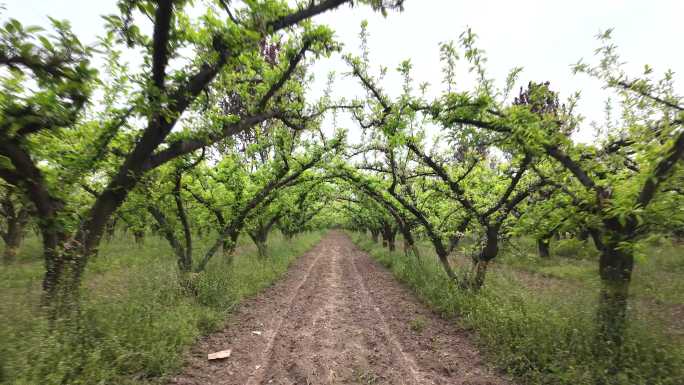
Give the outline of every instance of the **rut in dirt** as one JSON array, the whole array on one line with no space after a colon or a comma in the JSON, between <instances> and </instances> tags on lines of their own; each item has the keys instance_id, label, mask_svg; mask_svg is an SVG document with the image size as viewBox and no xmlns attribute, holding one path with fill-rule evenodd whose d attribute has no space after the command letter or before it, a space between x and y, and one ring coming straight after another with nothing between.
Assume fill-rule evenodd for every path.
<instances>
[{"instance_id":1,"label":"rut in dirt","mask_svg":"<svg viewBox=\"0 0 684 385\"><path fill-rule=\"evenodd\" d=\"M486 369L468 334L453 323L438 317L425 307L387 271L358 249L344 233L332 231L319 244L300 258L282 280L259 295L243 303L224 330L202 339L192 350L185 371L168 382L175 385L224 384L246 385L370 384L509 384L506 380ZM207 361L207 353L232 348L232 357L222 361Z\"/></svg>"}]
</instances>

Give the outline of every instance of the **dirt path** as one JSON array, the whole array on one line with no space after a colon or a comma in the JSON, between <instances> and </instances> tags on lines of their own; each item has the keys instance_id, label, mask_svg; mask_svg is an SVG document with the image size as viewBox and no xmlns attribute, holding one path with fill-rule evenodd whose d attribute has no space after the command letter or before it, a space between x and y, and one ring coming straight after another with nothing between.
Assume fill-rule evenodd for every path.
<instances>
[{"instance_id":1,"label":"dirt path","mask_svg":"<svg viewBox=\"0 0 684 385\"><path fill-rule=\"evenodd\" d=\"M180 385L235 384L243 385L270 384L278 385L347 384L508 384L508 382L486 370L467 333L457 328L453 322L442 320L423 306L385 270L352 244L345 234L331 231L318 245L301 257L282 280L258 296L244 303L224 330L205 338L192 349L185 371L171 380L170 384ZM206 353L232 348L232 357L220 362L207 362Z\"/></svg>"}]
</instances>

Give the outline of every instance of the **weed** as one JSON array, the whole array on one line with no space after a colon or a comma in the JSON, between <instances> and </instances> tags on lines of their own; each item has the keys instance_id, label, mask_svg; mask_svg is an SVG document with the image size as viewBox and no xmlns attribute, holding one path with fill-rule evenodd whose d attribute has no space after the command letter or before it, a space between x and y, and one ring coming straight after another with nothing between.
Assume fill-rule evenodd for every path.
<instances>
[{"instance_id":1,"label":"weed","mask_svg":"<svg viewBox=\"0 0 684 385\"><path fill-rule=\"evenodd\" d=\"M421 333L424 329L426 326L427 321L424 317L420 316L418 316L409 321L409 323L410 329L417 333Z\"/></svg>"},{"instance_id":2,"label":"weed","mask_svg":"<svg viewBox=\"0 0 684 385\"><path fill-rule=\"evenodd\" d=\"M368 385L375 385L380 383L378 377L368 369L364 369L354 368L353 371L353 375L355 383L359 384Z\"/></svg>"}]
</instances>

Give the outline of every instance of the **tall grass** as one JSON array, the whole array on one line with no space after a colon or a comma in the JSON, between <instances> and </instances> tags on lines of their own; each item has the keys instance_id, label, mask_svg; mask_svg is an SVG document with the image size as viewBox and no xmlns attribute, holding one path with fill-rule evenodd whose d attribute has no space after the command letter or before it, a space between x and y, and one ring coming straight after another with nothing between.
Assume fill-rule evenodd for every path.
<instances>
[{"instance_id":1,"label":"tall grass","mask_svg":"<svg viewBox=\"0 0 684 385\"><path fill-rule=\"evenodd\" d=\"M400 252L390 254L365 236L356 234L352 236L356 243L393 272L398 279L408 285L427 304L446 317L454 317L462 326L475 331L475 338L492 364L516 378L518 382L526 384L593 384L630 385L642 384L679 385L684 384L684 348L666 336L650 324L639 319L632 320L628 329L626 343L619 353L617 361L606 359L605 352L597 350L594 317L596 293L580 290L539 290L521 285L514 273L498 267L489 273L485 288L477 294L461 291L450 283L431 253L424 253L422 264Z\"/></svg>"},{"instance_id":2,"label":"tall grass","mask_svg":"<svg viewBox=\"0 0 684 385\"><path fill-rule=\"evenodd\" d=\"M581 241L574 239L566 239L552 242L552 258L539 258L534 244L530 239L520 238L504 244L504 251L499 259L501 263L514 268L595 288L599 285L597 260L598 254L587 241ZM656 234L638 242L636 261L630 291L632 297L655 301L661 304L684 305L684 247L668 238Z\"/></svg>"},{"instance_id":3,"label":"tall grass","mask_svg":"<svg viewBox=\"0 0 684 385\"><path fill-rule=\"evenodd\" d=\"M105 245L100 254L89 267L84 282L84 299L78 323L61 324L49 333L47 323L38 306L42 268L35 239L30 239L22 250L17 263L0 271L0 384L136 384L162 381L164 375L176 371L182 364L183 351L199 337L220 327L236 303L269 285L286 271L292 261L320 239L320 233L310 233L288 241L276 233L269 238L270 258L262 260L257 258L255 248L247 242L240 242L232 267L225 263L217 256L197 281L197 295L190 295L180 286L172 252L162 239L148 238L144 247L133 246L132 239L122 236Z\"/></svg>"}]
</instances>

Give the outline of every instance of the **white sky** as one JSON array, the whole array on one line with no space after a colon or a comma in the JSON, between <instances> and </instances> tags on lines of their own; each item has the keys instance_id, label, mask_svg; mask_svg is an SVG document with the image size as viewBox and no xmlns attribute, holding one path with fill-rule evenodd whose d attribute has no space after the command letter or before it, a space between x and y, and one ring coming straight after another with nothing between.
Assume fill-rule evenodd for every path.
<instances>
[{"instance_id":1,"label":"white sky","mask_svg":"<svg viewBox=\"0 0 684 385\"><path fill-rule=\"evenodd\" d=\"M439 42L451 40L457 41L460 34L469 26L479 37L477 46L487 52L489 74L501 87L510 69L516 66L525 67L520 79L525 85L529 80L550 82L564 97L578 90L583 91L579 111L590 121L602 121L605 95L597 83L583 75L571 75L570 66L582 58L592 62L593 50L599 45L594 37L601 29L614 28L614 42L618 45L621 56L637 74L646 63L652 65L658 73L668 69L674 70L679 94L683 91L684 52L681 48L681 40L684 36L684 0L578 0L572 1L526 0L511 1L499 0L458 1L453 0L406 0L404 13L390 13L386 19L364 7L344 7L316 18L317 22L327 24L334 28L346 51L358 54L360 22L365 19L369 21L371 66L385 66L392 70L404 59L411 59L415 81L431 83L433 92L439 89L442 77L438 46ZM77 35L85 42L93 42L103 29L103 22L99 15L116 12L115 0L0 0L7 7L1 18L14 17L24 24L47 25L47 16L70 20ZM316 63L313 69L318 79L315 89L319 91L329 71L335 70L339 75L347 70L342 61L338 57ZM356 83L349 79L340 79L335 83L334 95L352 97L360 93ZM389 75L383 85L391 94L398 92L400 85L397 77ZM584 141L592 140L588 128L577 138ZM461 77L462 91L471 83ZM461 69L467 64L460 62Z\"/></svg>"}]
</instances>

